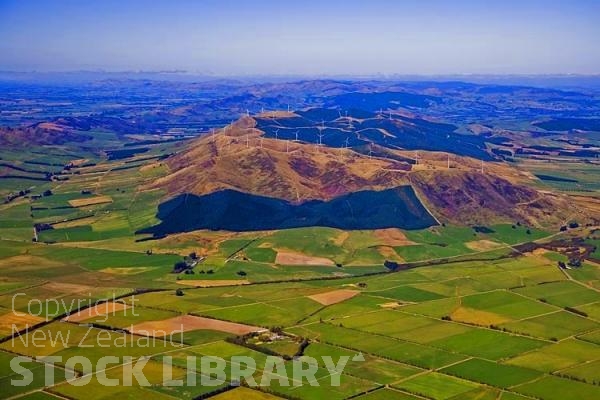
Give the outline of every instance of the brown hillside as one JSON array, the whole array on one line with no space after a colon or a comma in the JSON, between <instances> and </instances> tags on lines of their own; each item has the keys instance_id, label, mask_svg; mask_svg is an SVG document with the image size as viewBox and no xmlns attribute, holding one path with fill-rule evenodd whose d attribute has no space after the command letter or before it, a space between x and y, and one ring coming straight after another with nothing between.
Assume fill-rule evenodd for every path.
<instances>
[{"instance_id":1,"label":"brown hillside","mask_svg":"<svg viewBox=\"0 0 600 400\"><path fill-rule=\"evenodd\" d=\"M18 128L0 127L0 145L5 146L14 146L19 147L35 145L61 145L70 142L82 142L93 138L88 135L78 134L66 131L56 125L47 123L49 124L39 124L39 126Z\"/></svg>"},{"instance_id":2,"label":"brown hillside","mask_svg":"<svg viewBox=\"0 0 600 400\"><path fill-rule=\"evenodd\" d=\"M197 139L185 150L166 161L172 172L153 183L149 188L165 188L170 196L183 193L206 194L225 189L234 189L243 192L301 202L313 199L326 200L360 190L381 190L407 184L411 184L432 213L442 221L466 224L483 224L520 221L537 226L556 226L571 218L582 217L582 209L571 206L565 197L538 191L527 185L532 181L529 175L502 163L485 163L482 171L481 161L450 154L450 169L447 153L419 151L419 165L412 165L405 162L365 156L348 149L321 147L314 144L297 143L263 138L262 131L255 128L255 119L244 117L232 125L211 135ZM414 157L414 152L394 151L405 159Z\"/></svg>"},{"instance_id":3,"label":"brown hillside","mask_svg":"<svg viewBox=\"0 0 600 400\"><path fill-rule=\"evenodd\" d=\"M170 194L185 193L205 194L222 189L230 189L300 202L312 199L326 200L355 191L372 189L378 190L407 184L406 173L410 168L409 164L392 160L372 159L346 149L338 149L272 139L261 139L261 132L253 128L253 119L245 117L226 130L197 140L185 151L174 156L167 162L173 173L156 181L153 186L166 188Z\"/></svg>"},{"instance_id":4,"label":"brown hillside","mask_svg":"<svg viewBox=\"0 0 600 400\"><path fill-rule=\"evenodd\" d=\"M581 209L572 206L566 197L542 192L520 184L515 184L504 178L488 173L481 174L475 171L441 170L439 171L419 171L411 174L411 181L414 187L428 205L441 219L463 224L479 224L483 225L495 222L511 222L520 221L537 226L557 226L563 224L571 218L585 217L587 213Z\"/></svg>"}]
</instances>

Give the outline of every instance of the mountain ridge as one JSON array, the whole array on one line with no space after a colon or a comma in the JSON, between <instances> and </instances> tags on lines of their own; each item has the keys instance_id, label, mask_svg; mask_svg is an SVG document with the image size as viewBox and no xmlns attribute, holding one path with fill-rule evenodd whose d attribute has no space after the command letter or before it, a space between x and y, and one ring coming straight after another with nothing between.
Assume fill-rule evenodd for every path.
<instances>
[{"instance_id":1,"label":"mountain ridge","mask_svg":"<svg viewBox=\"0 0 600 400\"><path fill-rule=\"evenodd\" d=\"M205 195L225 190L233 190L256 196L263 196L283 200L297 205L314 200L327 201L359 191L381 191L401 186L411 186L427 208L439 221L462 224L508 223L518 221L536 226L558 226L574 214L586 213L568 206L568 201L562 196L536 190L532 186L536 178L500 162L488 162L441 152L395 150L375 144L366 148L334 148L306 142L269 138L258 128L254 118L246 116L221 130L189 142L184 149L165 160L170 170L168 174L156 180L144 189L164 189L167 193L165 200L184 194Z\"/></svg>"}]
</instances>

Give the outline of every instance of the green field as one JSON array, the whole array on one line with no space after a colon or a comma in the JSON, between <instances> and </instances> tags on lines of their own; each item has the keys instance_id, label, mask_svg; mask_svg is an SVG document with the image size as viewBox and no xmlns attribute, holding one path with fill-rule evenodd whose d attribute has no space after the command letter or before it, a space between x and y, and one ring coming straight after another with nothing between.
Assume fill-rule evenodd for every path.
<instances>
[{"instance_id":1,"label":"green field","mask_svg":"<svg viewBox=\"0 0 600 400\"><path fill-rule=\"evenodd\" d=\"M165 400L174 398L255 399L393 399L493 400L597 398L600 366L600 267L591 261L563 273L556 264L568 258L559 252L511 254L513 245L545 238L555 232L518 225L498 224L476 228L449 224L421 230L344 231L320 227L261 232L200 231L153 239L134 232L157 223L156 208L166 195L163 191L139 189L167 172L166 165L140 159L107 161L103 156L85 153L81 156L96 164L78 168L66 181L47 182L18 179L2 181L2 193L32 185L32 195L50 188L54 194L38 198L22 197L0 206L0 335L6 340L0 344L0 397L39 400L61 397L76 400L103 400L117 397ZM203 373L186 365L186 355L230 357L243 354L263 363L270 353L285 356L282 366L288 372L293 366L291 358L300 354L317 359L317 377L322 386L285 387L274 378L269 388L228 388L226 381L215 387L190 386L172 387L160 384L159 362L172 355L177 376ZM15 377L9 362L17 354L32 356L84 356L94 361L106 354L150 358L148 373L154 383L149 387L102 387L96 380L81 388L64 381L62 365L56 367L57 385L44 388L42 364L31 362L35 381L25 390L7 383ZM201 327L182 334L182 348L157 338L132 335L125 330L137 323L165 320L190 313L198 316L268 328L272 332L241 339L232 333ZM59 320L64 314L114 296L135 307L136 314L122 311L92 317L83 322L97 324L92 328ZM340 376L340 387L328 387L329 374L322 356L351 358ZM340 290L359 292L353 297L323 304L310 297ZM41 323L38 328L8 341L14 321ZM173 265L196 252L197 262L186 272L173 273ZM97 196L109 196L111 202L75 207L68 202ZM56 154L35 156L41 162L64 164L70 158L58 149ZM134 340L126 346L87 346L104 337L109 342L121 337ZM387 259L412 268L392 273L383 265ZM38 233L38 243L32 241L35 223L53 224ZM174 148L156 146L145 156L157 156ZM107 374L118 377L125 367L117 363ZM45 333L38 348L26 340ZM69 336L65 343L49 339L58 335ZM226 372L230 378L233 364L227 361ZM12 314L13 309L23 314L20 321ZM291 263L278 253L294 256ZM106 132L101 140L116 140ZM156 338L150 347L142 343Z\"/></svg>"},{"instance_id":2,"label":"green field","mask_svg":"<svg viewBox=\"0 0 600 400\"><path fill-rule=\"evenodd\" d=\"M473 358L458 364L442 369L442 372L465 379L505 389L519 384L534 380L542 375L542 372L518 367L504 365L484 360Z\"/></svg>"},{"instance_id":3,"label":"green field","mask_svg":"<svg viewBox=\"0 0 600 400\"><path fill-rule=\"evenodd\" d=\"M517 322L502 324L501 327L507 329L512 332L522 333L536 337L554 340L558 339L562 339L595 330L600 328L600 323L596 322L575 314L563 311L559 311L553 313L531 318Z\"/></svg>"},{"instance_id":4,"label":"green field","mask_svg":"<svg viewBox=\"0 0 600 400\"><path fill-rule=\"evenodd\" d=\"M399 273L358 277L195 289L183 286L184 296L176 296L173 281L164 278L173 262L182 256L102 249L24 244L9 246L4 242L3 252L8 258L23 255L41 260L41 266L26 281L39 283L26 289L16 304L20 311L27 311L27 302L35 298L75 300L91 289L91 300L107 297L116 290L125 295L137 280L172 287L168 290L125 297L125 301L136 305L136 316L123 311L89 319L108 328L125 328L134 323L162 320L189 312L214 318L267 327L281 327L288 334L309 338L311 342L304 352L305 356L338 358L362 353L365 361L350 361L344 370L341 387L335 389L306 387L292 390L273 384L270 390L276 395L308 399L325 396L340 399L355 395L367 399L389 398L408 399L424 396L434 399L518 399L520 394L552 399L555 393L547 393L539 380L558 386L566 385L584 396L594 392L600 348L596 343L597 321L563 310L569 303L591 312L598 301L593 290L567 281L539 284L534 280L523 287L504 287L514 282L511 276L532 276L540 268L546 268L545 262L539 258L454 264L419 268ZM183 334L184 349L172 353L184 370L183 357L187 354L230 356L249 355L263 361L267 354L221 341L233 335L218 331L196 330ZM20 341L3 343L1 347L12 352L27 355L83 355L97 361L107 349L86 348L79 343L89 329L62 322L54 322L38 330L71 335L68 347L45 345L40 349L25 345ZM151 388L138 387L104 390L105 395L140 396L160 399L172 396L190 399L211 390L200 387L169 388L158 385ZM133 268L153 267L132 275L113 275L101 286L91 284L73 292L77 286L47 284L43 280L105 273L106 269ZM360 295L333 305L324 306L307 297L343 288L362 291ZM160 341L150 349L134 345L107 351L133 356L152 355L158 360L173 348ZM3 284L5 294L0 293L0 308L11 309L11 292L27 285L22 276L11 270ZM298 338L258 344L258 350L293 355L298 351ZM499 318L506 321L494 329L454 320L458 309L462 318ZM83 398L85 390L63 383L47 391L75 398ZM83 343L93 342L104 328L93 330ZM215 398L235 398L242 392L228 391ZM257 247L247 253L259 257L268 254ZM247 241L229 242L230 250L246 245ZM59 315L66 308L43 309L51 315ZM268 396L261 392L254 391L243 394L250 396ZM325 366L321 363L319 375L325 380ZM560 373L562 378L543 374ZM107 337L117 338L119 334L111 333ZM469 278L452 278L459 275Z\"/></svg>"},{"instance_id":5,"label":"green field","mask_svg":"<svg viewBox=\"0 0 600 400\"><path fill-rule=\"evenodd\" d=\"M577 339L568 339L522 355L519 355L506 361L507 364L515 365L547 372L553 372L581 364L587 361L596 359L600 357L600 349L597 345Z\"/></svg>"},{"instance_id":6,"label":"green field","mask_svg":"<svg viewBox=\"0 0 600 400\"><path fill-rule=\"evenodd\" d=\"M587 399L594 399L600 397L600 387L580 382L553 376L548 376L534 382L518 386L514 388L515 391L527 395L550 400L556 400L568 398Z\"/></svg>"},{"instance_id":7,"label":"green field","mask_svg":"<svg viewBox=\"0 0 600 400\"><path fill-rule=\"evenodd\" d=\"M444 400L459 396L477 388L477 384L434 372L416 377L393 386L414 394L437 400Z\"/></svg>"}]
</instances>

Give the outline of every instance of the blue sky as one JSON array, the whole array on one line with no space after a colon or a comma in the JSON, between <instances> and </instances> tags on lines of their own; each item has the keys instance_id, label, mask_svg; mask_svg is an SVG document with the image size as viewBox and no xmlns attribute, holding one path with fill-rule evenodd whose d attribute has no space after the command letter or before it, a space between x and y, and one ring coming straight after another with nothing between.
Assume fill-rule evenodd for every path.
<instances>
[{"instance_id":1,"label":"blue sky","mask_svg":"<svg viewBox=\"0 0 600 400\"><path fill-rule=\"evenodd\" d=\"M219 75L296 75L449 74L503 74L600 73L600 1L591 0L551 1L527 0L516 1L430 0L364 0L242 1L238 0L150 1L0 0L0 70L19 70L58 71L102 69L110 71L135 70L181 70Z\"/></svg>"}]
</instances>

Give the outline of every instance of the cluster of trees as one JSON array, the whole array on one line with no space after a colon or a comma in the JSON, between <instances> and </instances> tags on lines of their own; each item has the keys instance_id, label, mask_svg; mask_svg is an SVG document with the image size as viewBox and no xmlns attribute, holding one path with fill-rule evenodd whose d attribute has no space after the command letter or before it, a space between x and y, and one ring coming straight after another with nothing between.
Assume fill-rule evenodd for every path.
<instances>
[{"instance_id":1,"label":"cluster of trees","mask_svg":"<svg viewBox=\"0 0 600 400\"><path fill-rule=\"evenodd\" d=\"M22 190L16 193L10 194L7 196L6 197L4 201L4 204L7 204L20 197L22 197L30 193L30 190L28 189L24 189L26 190Z\"/></svg>"},{"instance_id":2,"label":"cluster of trees","mask_svg":"<svg viewBox=\"0 0 600 400\"><path fill-rule=\"evenodd\" d=\"M568 264L569 266L573 267L578 268L582 266L582 259L578 257L573 257L569 259Z\"/></svg>"},{"instance_id":3,"label":"cluster of trees","mask_svg":"<svg viewBox=\"0 0 600 400\"><path fill-rule=\"evenodd\" d=\"M189 274L194 274L193 268L197 265L199 259L196 252L193 252L186 256L182 260L178 261L174 264L172 272L178 274L182 272Z\"/></svg>"},{"instance_id":4,"label":"cluster of trees","mask_svg":"<svg viewBox=\"0 0 600 400\"><path fill-rule=\"evenodd\" d=\"M384 266L385 267L391 271L394 271L406 269L408 266L407 264L399 263L394 261L386 260L385 259Z\"/></svg>"},{"instance_id":5,"label":"cluster of trees","mask_svg":"<svg viewBox=\"0 0 600 400\"><path fill-rule=\"evenodd\" d=\"M34 228L37 232L41 232L46 230L50 230L54 229L53 226L47 223L36 223L34 224Z\"/></svg>"},{"instance_id":6,"label":"cluster of trees","mask_svg":"<svg viewBox=\"0 0 600 400\"><path fill-rule=\"evenodd\" d=\"M564 225L560 227L560 231L563 232L568 230L569 229L575 229L579 227L580 226L577 221L572 221L574 222L570 222L568 225Z\"/></svg>"},{"instance_id":7,"label":"cluster of trees","mask_svg":"<svg viewBox=\"0 0 600 400\"><path fill-rule=\"evenodd\" d=\"M182 261L178 261L174 264L172 272L177 274L192 268L185 260L180 260Z\"/></svg>"},{"instance_id":8,"label":"cluster of trees","mask_svg":"<svg viewBox=\"0 0 600 400\"><path fill-rule=\"evenodd\" d=\"M384 266L390 270L394 271L394 270L398 269L399 265L398 263L393 261L387 260L385 260L384 265Z\"/></svg>"},{"instance_id":9,"label":"cluster of trees","mask_svg":"<svg viewBox=\"0 0 600 400\"><path fill-rule=\"evenodd\" d=\"M295 337L291 337L285 334L282 327L276 326L269 329L270 333L261 333L259 336L255 333L250 333L231 338L226 338L225 340L231 343L241 346L269 355L280 357L287 361L303 356L306 349L311 343L309 339L301 336ZM256 338L262 342L272 342L271 335L273 334L289 338L293 338L298 344L298 348L295 353L291 356L288 354L282 354L276 351L258 344L253 341L252 339Z\"/></svg>"},{"instance_id":10,"label":"cluster of trees","mask_svg":"<svg viewBox=\"0 0 600 400\"><path fill-rule=\"evenodd\" d=\"M582 266L582 264L583 260L579 257L573 257L569 258L569 259L567 263L566 263L562 261L558 261L558 267L561 269L568 269L566 268L571 267L578 268Z\"/></svg>"},{"instance_id":11,"label":"cluster of trees","mask_svg":"<svg viewBox=\"0 0 600 400\"><path fill-rule=\"evenodd\" d=\"M511 227L513 228L511 229L518 229L516 228L522 226L521 222L517 221L515 225L514 223ZM530 229L528 227L526 230L526 234L530 235L532 233Z\"/></svg>"}]
</instances>

